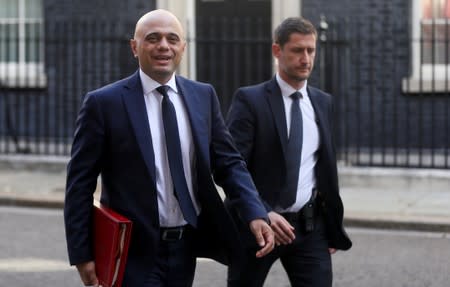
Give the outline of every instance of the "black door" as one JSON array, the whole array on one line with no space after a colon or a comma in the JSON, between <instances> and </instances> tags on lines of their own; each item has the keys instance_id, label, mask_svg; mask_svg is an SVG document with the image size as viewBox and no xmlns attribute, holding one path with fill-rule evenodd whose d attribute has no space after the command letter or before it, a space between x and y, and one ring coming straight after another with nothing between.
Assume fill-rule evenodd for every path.
<instances>
[{"instance_id":1,"label":"black door","mask_svg":"<svg viewBox=\"0 0 450 287\"><path fill-rule=\"evenodd\" d=\"M238 87L257 83L269 79L272 74L271 35L271 0L196 0L196 10L197 76L197 80L208 82L214 85L220 99L224 116L228 109L234 92Z\"/></svg>"}]
</instances>

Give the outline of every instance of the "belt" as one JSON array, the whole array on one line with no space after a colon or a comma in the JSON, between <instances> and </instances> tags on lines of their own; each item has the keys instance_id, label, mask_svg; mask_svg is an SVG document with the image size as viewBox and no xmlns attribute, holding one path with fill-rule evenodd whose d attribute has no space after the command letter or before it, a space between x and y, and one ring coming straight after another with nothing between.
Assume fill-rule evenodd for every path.
<instances>
[{"instance_id":1,"label":"belt","mask_svg":"<svg viewBox=\"0 0 450 287\"><path fill-rule=\"evenodd\" d=\"M186 237L188 232L188 225L184 225L186 226L172 227L161 227L160 230L160 237L162 241L177 241L182 239Z\"/></svg>"},{"instance_id":2,"label":"belt","mask_svg":"<svg viewBox=\"0 0 450 287\"><path fill-rule=\"evenodd\" d=\"M319 209L316 204L314 199L312 199L304 205L298 212L292 212L280 213L287 221L294 225L298 225L302 227L303 231L308 232L306 233L313 231L315 228L315 221L319 215Z\"/></svg>"},{"instance_id":3,"label":"belt","mask_svg":"<svg viewBox=\"0 0 450 287\"><path fill-rule=\"evenodd\" d=\"M307 208L313 208L315 214L316 209L312 203L309 202L304 206L297 212L288 212L280 213L287 221L292 222L297 222L304 221L305 217L305 212Z\"/></svg>"},{"instance_id":4,"label":"belt","mask_svg":"<svg viewBox=\"0 0 450 287\"><path fill-rule=\"evenodd\" d=\"M298 222L302 220L300 211L298 212L291 212L281 213L281 214L288 222L292 223L294 222Z\"/></svg>"}]
</instances>

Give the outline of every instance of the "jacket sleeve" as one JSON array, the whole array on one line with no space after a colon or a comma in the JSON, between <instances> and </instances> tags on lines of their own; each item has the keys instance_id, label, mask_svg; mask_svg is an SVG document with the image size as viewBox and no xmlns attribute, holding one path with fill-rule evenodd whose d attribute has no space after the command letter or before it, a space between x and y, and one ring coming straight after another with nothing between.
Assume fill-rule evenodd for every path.
<instances>
[{"instance_id":1,"label":"jacket sleeve","mask_svg":"<svg viewBox=\"0 0 450 287\"><path fill-rule=\"evenodd\" d=\"M228 199L237 209L243 220L248 222L257 218L268 220L267 212L260 198L244 160L234 144L231 134L226 126L220 110L220 106L214 89L211 87L212 98L211 105L212 125L210 151L213 175L216 183L222 187Z\"/></svg>"},{"instance_id":2,"label":"jacket sleeve","mask_svg":"<svg viewBox=\"0 0 450 287\"><path fill-rule=\"evenodd\" d=\"M238 89L234 95L227 117L226 122L236 147L243 157L246 163L249 163L250 159L252 156L254 146L255 138L256 121L255 117L254 108L245 93L242 89ZM260 198L268 212L272 210L269 204Z\"/></svg>"},{"instance_id":3,"label":"jacket sleeve","mask_svg":"<svg viewBox=\"0 0 450 287\"><path fill-rule=\"evenodd\" d=\"M91 246L91 222L93 198L100 170L104 135L103 124L98 102L94 95L87 94L81 108L77 120L70 160L67 169L66 192L65 196L64 217L69 260L72 265L88 261L93 260L93 254Z\"/></svg>"}]
</instances>

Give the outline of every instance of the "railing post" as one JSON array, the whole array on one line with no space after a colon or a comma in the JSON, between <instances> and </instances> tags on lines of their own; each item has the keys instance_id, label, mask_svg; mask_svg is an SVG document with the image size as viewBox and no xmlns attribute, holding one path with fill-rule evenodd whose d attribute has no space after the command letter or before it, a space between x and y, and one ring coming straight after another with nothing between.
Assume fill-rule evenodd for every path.
<instances>
[{"instance_id":1,"label":"railing post","mask_svg":"<svg viewBox=\"0 0 450 287\"><path fill-rule=\"evenodd\" d=\"M328 24L326 21L325 17L322 13L320 17L319 30L320 52L319 58L320 62L319 66L320 80L319 78L320 87L322 90L326 90L326 66L327 35L326 33L328 29Z\"/></svg>"}]
</instances>

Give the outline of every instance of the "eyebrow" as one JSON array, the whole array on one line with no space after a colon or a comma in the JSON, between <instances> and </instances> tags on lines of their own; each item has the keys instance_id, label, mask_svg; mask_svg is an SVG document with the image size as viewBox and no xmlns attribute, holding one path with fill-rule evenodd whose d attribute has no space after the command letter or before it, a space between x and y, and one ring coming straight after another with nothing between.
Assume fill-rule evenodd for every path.
<instances>
[{"instance_id":1,"label":"eyebrow","mask_svg":"<svg viewBox=\"0 0 450 287\"><path fill-rule=\"evenodd\" d=\"M167 33L157 32L151 32L146 35L145 34L145 38L149 38L148 37L157 35L158 36L164 35L168 36L172 36L172 37L174 36L178 38L181 38L181 36L176 33L172 32Z\"/></svg>"}]
</instances>

